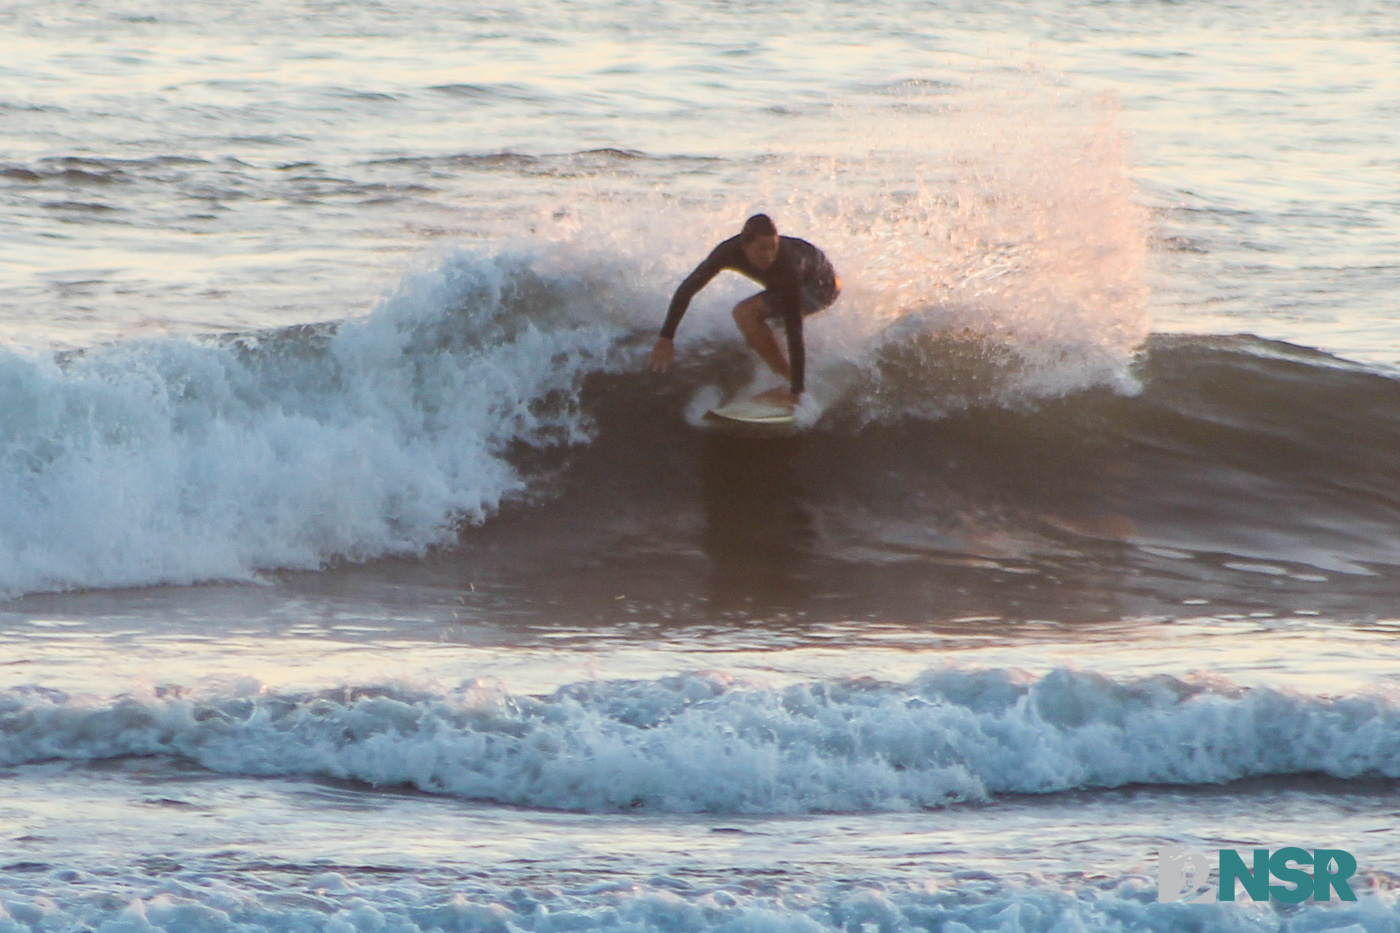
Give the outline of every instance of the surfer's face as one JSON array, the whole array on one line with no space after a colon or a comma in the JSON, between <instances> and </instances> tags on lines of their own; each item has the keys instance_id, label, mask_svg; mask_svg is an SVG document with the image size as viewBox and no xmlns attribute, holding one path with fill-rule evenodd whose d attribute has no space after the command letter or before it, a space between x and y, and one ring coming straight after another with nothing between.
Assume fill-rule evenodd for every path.
<instances>
[{"instance_id":1,"label":"surfer's face","mask_svg":"<svg viewBox=\"0 0 1400 933\"><path fill-rule=\"evenodd\" d=\"M742 250L749 261L760 270L765 270L771 266L776 259L779 249L779 236L769 236L759 237L742 244Z\"/></svg>"}]
</instances>

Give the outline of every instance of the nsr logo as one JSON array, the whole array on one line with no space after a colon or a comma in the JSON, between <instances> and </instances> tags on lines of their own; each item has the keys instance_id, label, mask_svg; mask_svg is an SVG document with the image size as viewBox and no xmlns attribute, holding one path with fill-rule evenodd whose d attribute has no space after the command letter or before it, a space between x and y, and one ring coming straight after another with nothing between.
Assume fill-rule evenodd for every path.
<instances>
[{"instance_id":1,"label":"nsr logo","mask_svg":"<svg viewBox=\"0 0 1400 933\"><path fill-rule=\"evenodd\" d=\"M1334 890L1341 901L1355 901L1356 897L1346 882L1357 870L1357 862L1350 853L1339 849L1318 849L1311 853L1298 847L1285 847L1271 853L1266 849L1254 849L1252 869L1246 865L1240 853L1231 849L1222 849L1214 859L1209 853L1182 849L1163 849L1158 858L1159 902L1186 901L1192 903L1213 903L1218 901L1235 901L1237 880L1252 901L1274 900L1292 905L1308 900L1329 901ZM1212 884L1213 867L1218 869L1218 883ZM1270 876L1281 883L1270 884Z\"/></svg>"}]
</instances>

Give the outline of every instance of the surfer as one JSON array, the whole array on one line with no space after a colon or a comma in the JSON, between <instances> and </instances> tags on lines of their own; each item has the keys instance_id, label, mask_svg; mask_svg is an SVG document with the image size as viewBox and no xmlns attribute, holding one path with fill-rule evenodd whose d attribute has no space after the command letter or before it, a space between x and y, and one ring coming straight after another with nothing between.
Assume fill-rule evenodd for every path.
<instances>
[{"instance_id":1,"label":"surfer","mask_svg":"<svg viewBox=\"0 0 1400 933\"><path fill-rule=\"evenodd\" d=\"M765 286L764 290L736 304L732 316L748 345L778 377L788 380L788 388L779 387L758 395L757 399L794 407L804 390L805 354L802 318L830 306L840 294L841 281L823 252L803 239L779 235L773 220L764 213L747 218L740 234L722 242L677 288L658 338L647 360L648 369L664 373L674 355L674 333L692 298L722 270L734 270ZM786 331L787 351L786 356L767 322L781 319Z\"/></svg>"}]
</instances>

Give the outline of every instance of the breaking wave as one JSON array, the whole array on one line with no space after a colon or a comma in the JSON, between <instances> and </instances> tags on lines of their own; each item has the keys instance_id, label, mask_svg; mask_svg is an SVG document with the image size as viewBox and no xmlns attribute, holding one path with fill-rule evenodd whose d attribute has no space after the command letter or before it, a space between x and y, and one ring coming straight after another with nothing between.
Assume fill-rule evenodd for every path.
<instances>
[{"instance_id":1,"label":"breaking wave","mask_svg":"<svg viewBox=\"0 0 1400 933\"><path fill-rule=\"evenodd\" d=\"M256 684L203 694L167 689L100 700L30 687L0 693L0 765L158 755L177 756L223 774L306 775L390 785L521 806L589 811L641 808L667 812L782 813L909 810L1008 794L1041 794L1142 783L1198 786L1266 775L1400 776L1400 708L1382 692L1327 699L1276 689L1165 677L1118 681L1092 673L1057 669L1037 679L1013 670L965 671L934 670L905 685L869 681L811 682L774 689L698 673L656 680L577 683L538 698L476 683L445 693L348 688L307 695L266 693Z\"/></svg>"}]
</instances>

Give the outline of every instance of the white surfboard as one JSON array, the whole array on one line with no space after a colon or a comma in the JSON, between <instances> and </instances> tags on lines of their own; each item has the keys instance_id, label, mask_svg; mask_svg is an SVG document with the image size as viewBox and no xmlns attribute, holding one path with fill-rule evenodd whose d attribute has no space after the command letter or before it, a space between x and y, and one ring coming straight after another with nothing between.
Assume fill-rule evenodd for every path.
<instances>
[{"instance_id":1,"label":"white surfboard","mask_svg":"<svg viewBox=\"0 0 1400 933\"><path fill-rule=\"evenodd\" d=\"M831 407L843 398L857 381L859 370L854 364L843 360L833 360L820 363L810 368L807 390L797 410L749 395L759 386L753 383L735 399L726 404L716 404L721 392L717 387L707 387L693 399L688 418L692 420L702 411L704 420L716 426L746 426L751 429L762 428L777 434L811 427Z\"/></svg>"},{"instance_id":2,"label":"white surfboard","mask_svg":"<svg viewBox=\"0 0 1400 933\"><path fill-rule=\"evenodd\" d=\"M784 426L794 424L794 413L791 407L773 403L755 398L741 398L728 404L711 409L705 413L707 418L754 425Z\"/></svg>"}]
</instances>

